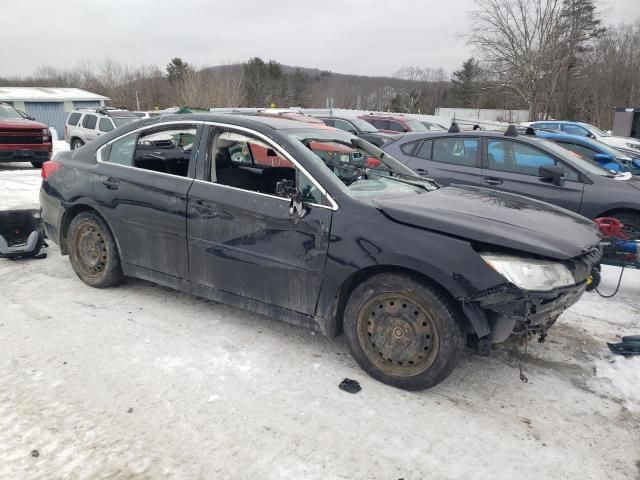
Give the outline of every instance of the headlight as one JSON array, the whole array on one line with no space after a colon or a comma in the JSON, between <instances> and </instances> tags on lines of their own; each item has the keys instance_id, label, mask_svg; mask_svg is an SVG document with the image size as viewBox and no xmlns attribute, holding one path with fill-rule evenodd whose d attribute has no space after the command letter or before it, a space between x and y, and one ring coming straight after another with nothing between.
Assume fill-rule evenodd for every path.
<instances>
[{"instance_id":1,"label":"headlight","mask_svg":"<svg viewBox=\"0 0 640 480\"><path fill-rule=\"evenodd\" d=\"M640 144L634 143L626 143L627 146L631 148L638 149L640 150Z\"/></svg>"},{"instance_id":2,"label":"headlight","mask_svg":"<svg viewBox=\"0 0 640 480\"><path fill-rule=\"evenodd\" d=\"M576 283L572 273L566 266L558 262L531 259L504 254L484 253L480 254L484 261L509 282L524 290L541 291L549 291L561 287L569 286Z\"/></svg>"}]
</instances>

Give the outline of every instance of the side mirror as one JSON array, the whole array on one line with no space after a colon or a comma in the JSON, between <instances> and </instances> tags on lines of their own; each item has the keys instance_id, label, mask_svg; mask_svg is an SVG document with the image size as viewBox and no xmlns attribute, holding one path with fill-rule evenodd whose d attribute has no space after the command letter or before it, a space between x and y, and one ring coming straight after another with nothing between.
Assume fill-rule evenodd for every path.
<instances>
[{"instance_id":1,"label":"side mirror","mask_svg":"<svg viewBox=\"0 0 640 480\"><path fill-rule=\"evenodd\" d=\"M286 179L277 182L275 190L276 195L291 199L289 207L289 215L297 220L302 218L307 214L307 209L304 203L302 195L297 189L294 181Z\"/></svg>"},{"instance_id":2,"label":"side mirror","mask_svg":"<svg viewBox=\"0 0 640 480\"><path fill-rule=\"evenodd\" d=\"M596 138L594 134L590 132L585 135L589 138L594 139Z\"/></svg>"},{"instance_id":3,"label":"side mirror","mask_svg":"<svg viewBox=\"0 0 640 480\"><path fill-rule=\"evenodd\" d=\"M593 158L594 161L600 164L606 164L611 162L615 160L609 155L607 154L596 154Z\"/></svg>"},{"instance_id":4,"label":"side mirror","mask_svg":"<svg viewBox=\"0 0 640 480\"><path fill-rule=\"evenodd\" d=\"M564 183L564 170L561 166L553 165L547 166L540 166L538 172L540 179L551 181L554 185L558 186L562 186Z\"/></svg>"},{"instance_id":5,"label":"side mirror","mask_svg":"<svg viewBox=\"0 0 640 480\"><path fill-rule=\"evenodd\" d=\"M355 129L352 129L348 130L348 133L350 133L357 136L358 134L358 133Z\"/></svg>"}]
</instances>

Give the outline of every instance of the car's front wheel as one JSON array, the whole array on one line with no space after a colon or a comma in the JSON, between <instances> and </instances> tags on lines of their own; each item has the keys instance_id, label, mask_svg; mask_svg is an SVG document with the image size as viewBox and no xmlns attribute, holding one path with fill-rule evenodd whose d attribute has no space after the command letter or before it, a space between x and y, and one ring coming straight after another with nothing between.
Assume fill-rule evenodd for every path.
<instances>
[{"instance_id":1,"label":"car's front wheel","mask_svg":"<svg viewBox=\"0 0 640 480\"><path fill-rule=\"evenodd\" d=\"M610 215L615 218L624 224L623 232L631 239L640 239L640 214L635 213L631 212L624 212Z\"/></svg>"},{"instance_id":2,"label":"car's front wheel","mask_svg":"<svg viewBox=\"0 0 640 480\"><path fill-rule=\"evenodd\" d=\"M75 138L71 141L70 145L70 149L73 150L74 150L83 146L84 144L84 143L81 139L77 138Z\"/></svg>"},{"instance_id":3,"label":"car's front wheel","mask_svg":"<svg viewBox=\"0 0 640 480\"><path fill-rule=\"evenodd\" d=\"M348 300L344 314L344 329L348 345L356 361L371 376L389 385L409 390L417 390L429 388L444 380L456 366L464 351L464 334L459 309L452 300L430 285L401 274L389 273L373 276L356 287Z\"/></svg>"},{"instance_id":4,"label":"car's front wheel","mask_svg":"<svg viewBox=\"0 0 640 480\"><path fill-rule=\"evenodd\" d=\"M104 288L117 284L122 281L123 277L118 251L113 237L106 223L97 215L91 212L82 212L73 218L70 224L67 237L70 262L75 272L82 281L91 287Z\"/></svg>"}]
</instances>

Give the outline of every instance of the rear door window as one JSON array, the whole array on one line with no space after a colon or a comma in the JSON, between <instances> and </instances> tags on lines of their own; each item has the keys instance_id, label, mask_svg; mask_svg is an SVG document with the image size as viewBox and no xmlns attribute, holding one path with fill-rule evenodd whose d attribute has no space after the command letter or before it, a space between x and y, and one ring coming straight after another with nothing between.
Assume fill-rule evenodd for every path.
<instances>
[{"instance_id":1,"label":"rear door window","mask_svg":"<svg viewBox=\"0 0 640 480\"><path fill-rule=\"evenodd\" d=\"M154 128L139 132L131 133L122 137L107 145L101 153L101 161L166 174L186 177L196 137L196 125L178 124Z\"/></svg>"},{"instance_id":2,"label":"rear door window","mask_svg":"<svg viewBox=\"0 0 640 480\"><path fill-rule=\"evenodd\" d=\"M78 122L81 116L81 113L77 112L72 112L69 116L67 120L67 124L69 125L76 126L78 125Z\"/></svg>"},{"instance_id":3,"label":"rear door window","mask_svg":"<svg viewBox=\"0 0 640 480\"><path fill-rule=\"evenodd\" d=\"M354 132L356 132L356 128L348 122L344 121L345 120L336 119L335 122L335 127L341 130L353 133Z\"/></svg>"},{"instance_id":4,"label":"rear door window","mask_svg":"<svg viewBox=\"0 0 640 480\"><path fill-rule=\"evenodd\" d=\"M390 128L389 121L387 120L371 119L365 120L370 123L380 130L390 130Z\"/></svg>"},{"instance_id":5,"label":"rear door window","mask_svg":"<svg viewBox=\"0 0 640 480\"><path fill-rule=\"evenodd\" d=\"M395 121L391 121L389 122L390 126L389 130L402 133L406 132L408 130L399 122Z\"/></svg>"},{"instance_id":6,"label":"rear door window","mask_svg":"<svg viewBox=\"0 0 640 480\"><path fill-rule=\"evenodd\" d=\"M86 114L82 121L82 125L84 128L91 129L95 129L97 121L97 117L96 116L91 114Z\"/></svg>"},{"instance_id":7,"label":"rear door window","mask_svg":"<svg viewBox=\"0 0 640 480\"><path fill-rule=\"evenodd\" d=\"M447 138L441 138L433 140L433 145L432 160L454 165L473 167L479 167L478 152L479 138L452 137Z\"/></svg>"},{"instance_id":8,"label":"rear door window","mask_svg":"<svg viewBox=\"0 0 640 480\"><path fill-rule=\"evenodd\" d=\"M432 151L433 141L431 140L425 140L422 144L418 150L415 155L417 157L426 160L431 160L432 156Z\"/></svg>"}]
</instances>

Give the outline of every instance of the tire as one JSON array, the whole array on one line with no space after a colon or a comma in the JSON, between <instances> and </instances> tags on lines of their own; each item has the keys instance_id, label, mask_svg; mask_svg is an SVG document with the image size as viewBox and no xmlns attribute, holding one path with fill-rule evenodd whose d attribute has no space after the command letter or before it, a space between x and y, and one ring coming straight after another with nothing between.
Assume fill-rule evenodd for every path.
<instances>
[{"instance_id":1,"label":"tire","mask_svg":"<svg viewBox=\"0 0 640 480\"><path fill-rule=\"evenodd\" d=\"M457 365L464 351L465 337L459 307L449 298L434 287L401 274L389 273L377 275L366 280L355 288L348 301L344 313L344 329L347 343L353 356L362 369L379 381L405 390L420 390L429 388L443 381Z\"/></svg>"},{"instance_id":2,"label":"tire","mask_svg":"<svg viewBox=\"0 0 640 480\"><path fill-rule=\"evenodd\" d=\"M81 139L77 138L75 138L71 141L70 148L72 150L74 150L83 146L84 144L84 143Z\"/></svg>"},{"instance_id":3,"label":"tire","mask_svg":"<svg viewBox=\"0 0 640 480\"><path fill-rule=\"evenodd\" d=\"M640 214L634 213L617 213L610 216L617 219L624 224L623 232L632 239L640 239Z\"/></svg>"},{"instance_id":4,"label":"tire","mask_svg":"<svg viewBox=\"0 0 640 480\"><path fill-rule=\"evenodd\" d=\"M121 267L120 260L115 241L106 223L98 216L91 212L82 212L72 219L69 228L67 238L70 261L73 269L77 275L85 284L97 288L105 288L120 283L124 278Z\"/></svg>"},{"instance_id":5,"label":"tire","mask_svg":"<svg viewBox=\"0 0 640 480\"><path fill-rule=\"evenodd\" d=\"M42 161L31 161L32 166L36 168L42 168L42 166L44 162Z\"/></svg>"}]
</instances>

